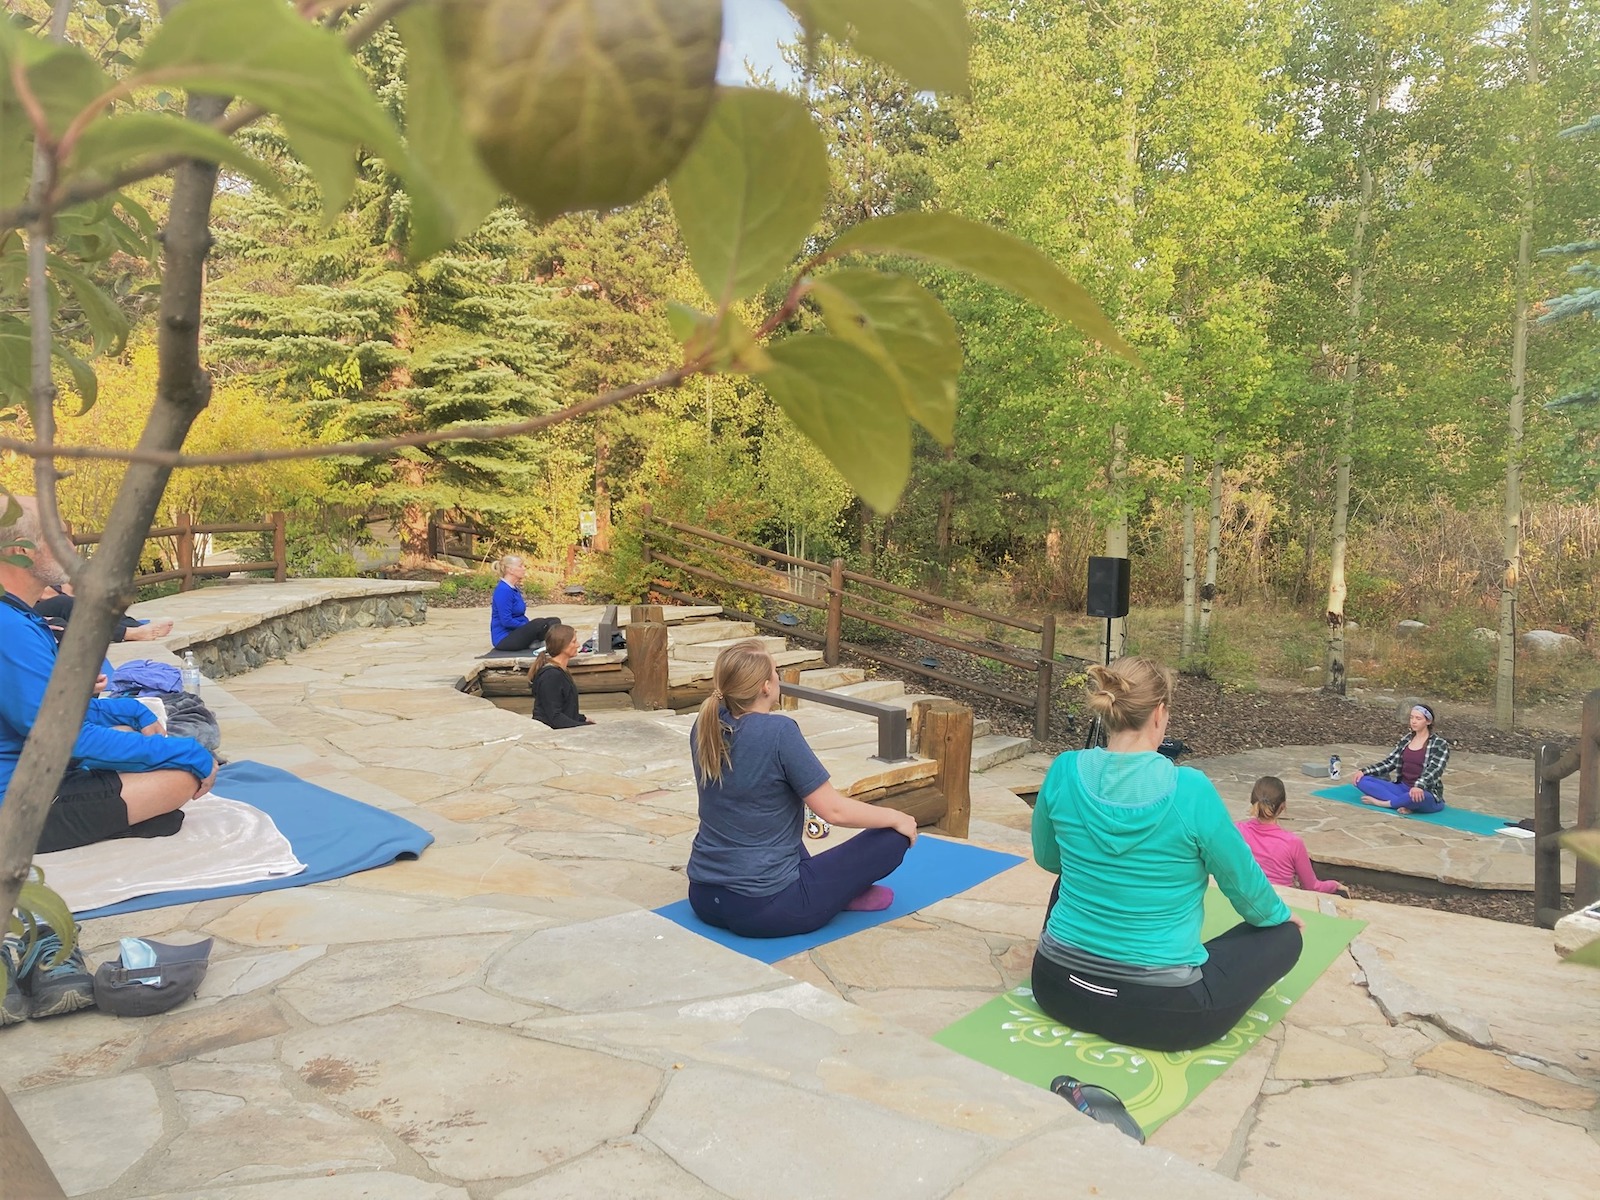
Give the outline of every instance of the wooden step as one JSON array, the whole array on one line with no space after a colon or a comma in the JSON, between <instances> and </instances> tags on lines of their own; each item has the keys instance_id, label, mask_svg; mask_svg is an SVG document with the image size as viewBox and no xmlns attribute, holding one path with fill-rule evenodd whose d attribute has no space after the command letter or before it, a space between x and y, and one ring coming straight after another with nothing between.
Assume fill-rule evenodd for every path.
<instances>
[{"instance_id":1,"label":"wooden step","mask_svg":"<svg viewBox=\"0 0 1600 1200\"><path fill-rule=\"evenodd\" d=\"M669 646L669 656L680 661L695 661L714 662L723 650L742 641L756 640L771 654L778 654L788 650L787 641L783 637L762 636L758 637L736 637L720 640Z\"/></svg>"}]
</instances>

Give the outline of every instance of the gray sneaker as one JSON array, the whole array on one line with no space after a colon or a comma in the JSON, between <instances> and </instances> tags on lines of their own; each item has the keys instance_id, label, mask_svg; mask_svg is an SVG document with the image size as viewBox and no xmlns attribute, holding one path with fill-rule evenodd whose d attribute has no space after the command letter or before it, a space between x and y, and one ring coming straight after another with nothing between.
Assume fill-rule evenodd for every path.
<instances>
[{"instance_id":1,"label":"gray sneaker","mask_svg":"<svg viewBox=\"0 0 1600 1200\"><path fill-rule=\"evenodd\" d=\"M21 991L20 982L22 974L22 949L20 939L7 935L0 951L0 959L5 977L4 1001L0 1003L0 1027L25 1020L31 1015L32 1007L29 997Z\"/></svg>"},{"instance_id":2,"label":"gray sneaker","mask_svg":"<svg viewBox=\"0 0 1600 1200\"><path fill-rule=\"evenodd\" d=\"M94 1006L93 975L88 971L82 951L76 947L60 961L56 961L62 949L61 939L53 930L41 925L39 938L30 949L23 964L22 987L32 998L32 1018L55 1016Z\"/></svg>"}]
</instances>

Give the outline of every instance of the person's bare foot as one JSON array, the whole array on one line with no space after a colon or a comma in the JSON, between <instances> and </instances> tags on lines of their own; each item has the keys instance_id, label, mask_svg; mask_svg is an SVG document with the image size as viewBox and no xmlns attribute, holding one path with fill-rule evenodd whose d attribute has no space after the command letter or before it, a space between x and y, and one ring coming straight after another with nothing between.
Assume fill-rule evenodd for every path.
<instances>
[{"instance_id":1,"label":"person's bare foot","mask_svg":"<svg viewBox=\"0 0 1600 1200\"><path fill-rule=\"evenodd\" d=\"M1401 815L1412 815L1413 810L1408 807L1400 807L1393 810Z\"/></svg>"},{"instance_id":2,"label":"person's bare foot","mask_svg":"<svg viewBox=\"0 0 1600 1200\"><path fill-rule=\"evenodd\" d=\"M1388 807L1387 803L1373 797L1364 795L1360 798L1362 803L1370 806L1379 807Z\"/></svg>"}]
</instances>

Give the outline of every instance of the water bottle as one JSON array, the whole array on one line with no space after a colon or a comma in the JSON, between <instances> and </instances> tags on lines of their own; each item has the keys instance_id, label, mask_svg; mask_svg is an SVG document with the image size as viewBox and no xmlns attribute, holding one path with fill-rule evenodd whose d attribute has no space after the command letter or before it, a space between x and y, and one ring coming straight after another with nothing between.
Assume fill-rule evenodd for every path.
<instances>
[{"instance_id":1,"label":"water bottle","mask_svg":"<svg viewBox=\"0 0 1600 1200\"><path fill-rule=\"evenodd\" d=\"M1330 756L1329 765L1329 776L1333 779L1339 779L1341 774L1341 759L1338 754Z\"/></svg>"},{"instance_id":2,"label":"water bottle","mask_svg":"<svg viewBox=\"0 0 1600 1200\"><path fill-rule=\"evenodd\" d=\"M201 672L192 650L184 650L181 672L182 686L185 692L192 695L199 696L201 689Z\"/></svg>"}]
</instances>

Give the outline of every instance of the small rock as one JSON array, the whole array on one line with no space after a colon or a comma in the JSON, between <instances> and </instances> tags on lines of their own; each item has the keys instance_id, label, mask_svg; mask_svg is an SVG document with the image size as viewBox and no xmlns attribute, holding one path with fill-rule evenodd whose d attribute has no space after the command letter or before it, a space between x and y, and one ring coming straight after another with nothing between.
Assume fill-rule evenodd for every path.
<instances>
[{"instance_id":1,"label":"small rock","mask_svg":"<svg viewBox=\"0 0 1600 1200\"><path fill-rule=\"evenodd\" d=\"M1476 627L1472 631L1470 636L1477 640L1487 642L1499 642L1499 631L1485 627Z\"/></svg>"},{"instance_id":2,"label":"small rock","mask_svg":"<svg viewBox=\"0 0 1600 1200\"><path fill-rule=\"evenodd\" d=\"M1409 619L1400 621L1396 627L1396 633L1402 637L1414 636L1428 629L1428 625L1419 621Z\"/></svg>"},{"instance_id":3,"label":"small rock","mask_svg":"<svg viewBox=\"0 0 1600 1200\"><path fill-rule=\"evenodd\" d=\"M1581 642L1571 635L1548 630L1529 630L1520 637L1524 648L1532 652L1561 654L1575 651L1581 647Z\"/></svg>"}]
</instances>

